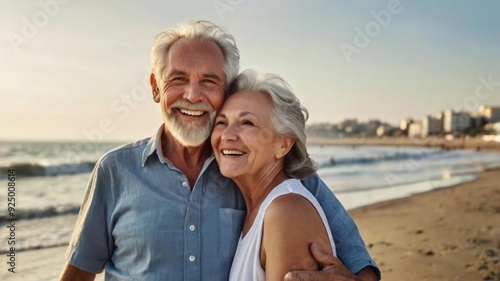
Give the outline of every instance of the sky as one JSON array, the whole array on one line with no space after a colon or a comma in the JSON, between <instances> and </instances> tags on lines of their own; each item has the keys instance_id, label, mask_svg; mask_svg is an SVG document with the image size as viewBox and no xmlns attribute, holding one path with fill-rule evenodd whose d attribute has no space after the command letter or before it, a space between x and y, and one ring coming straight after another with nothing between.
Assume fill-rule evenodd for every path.
<instances>
[{"instance_id":1,"label":"sky","mask_svg":"<svg viewBox=\"0 0 500 281\"><path fill-rule=\"evenodd\" d=\"M289 83L310 114L309 123L338 122L349 117L360 120L379 119L396 125L406 116L416 119L448 109L476 111L480 105L500 105L500 2L495 0L473 1L350 0L280 1L221 0L153 1L42 0L36 1L2 1L0 12L0 46L2 57L0 92L0 140L47 141L131 141L151 136L162 122L160 107L152 99L149 83L151 47L154 37L163 30L186 21L204 19L221 26L235 37L241 55L240 70L251 68L280 75Z\"/></svg>"}]
</instances>

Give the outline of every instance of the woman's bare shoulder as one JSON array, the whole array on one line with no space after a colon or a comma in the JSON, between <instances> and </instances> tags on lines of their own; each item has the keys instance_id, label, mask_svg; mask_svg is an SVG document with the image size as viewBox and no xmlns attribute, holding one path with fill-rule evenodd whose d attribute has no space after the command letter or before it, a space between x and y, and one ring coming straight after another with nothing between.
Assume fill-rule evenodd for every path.
<instances>
[{"instance_id":1,"label":"woman's bare shoulder","mask_svg":"<svg viewBox=\"0 0 500 281\"><path fill-rule=\"evenodd\" d=\"M265 220L270 222L277 223L282 223L286 222L290 219L293 219L295 221L298 219L307 219L308 216L319 216L315 208L309 200L303 196L299 194L295 193L288 193L280 196L274 199L270 204L266 211Z\"/></svg>"},{"instance_id":2,"label":"woman's bare shoulder","mask_svg":"<svg viewBox=\"0 0 500 281\"><path fill-rule=\"evenodd\" d=\"M318 270L318 265L313 259L309 249L310 243L317 242L321 246L328 249L330 245L328 236L322 220L316 209L311 202L300 194L290 194L282 195L274 199L267 209L264 219L263 236L261 248L261 259L262 265L266 268L266 277L270 274L278 279L271 278L270 280L278 280L283 277L286 272L293 270Z\"/></svg>"}]
</instances>

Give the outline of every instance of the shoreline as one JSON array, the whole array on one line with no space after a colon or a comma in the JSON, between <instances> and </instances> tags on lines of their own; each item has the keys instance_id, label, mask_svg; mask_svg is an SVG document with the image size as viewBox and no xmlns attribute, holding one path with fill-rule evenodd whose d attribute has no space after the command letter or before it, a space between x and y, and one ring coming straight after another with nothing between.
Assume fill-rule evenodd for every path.
<instances>
[{"instance_id":1,"label":"shoreline","mask_svg":"<svg viewBox=\"0 0 500 281\"><path fill-rule=\"evenodd\" d=\"M477 151L500 152L500 142L487 142L479 138L459 138L452 140L447 140L443 138L434 137L424 138L379 138L375 137L353 138L337 138L315 137L307 137L307 144L312 145L356 146L392 146L396 147L400 146L407 147L415 147L438 148L445 150L450 150L461 149Z\"/></svg>"},{"instance_id":2,"label":"shoreline","mask_svg":"<svg viewBox=\"0 0 500 281\"><path fill-rule=\"evenodd\" d=\"M411 281L424 280L500 280L500 204L500 170L490 170L479 174L479 179L449 187L440 188L403 198L395 199L349 210L358 227L371 255L380 267L384 281L401 280Z\"/></svg>"}]
</instances>

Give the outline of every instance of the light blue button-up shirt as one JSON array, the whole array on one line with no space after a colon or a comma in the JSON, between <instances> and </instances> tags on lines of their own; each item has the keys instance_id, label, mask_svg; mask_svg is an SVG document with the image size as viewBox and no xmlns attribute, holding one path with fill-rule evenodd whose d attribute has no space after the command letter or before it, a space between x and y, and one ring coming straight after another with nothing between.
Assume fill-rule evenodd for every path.
<instances>
[{"instance_id":1,"label":"light blue button-up shirt","mask_svg":"<svg viewBox=\"0 0 500 281\"><path fill-rule=\"evenodd\" d=\"M71 265L86 271L98 273L105 269L106 280L227 280L241 230L245 212L244 200L237 186L230 180L221 175L213 156L208 158L192 190L185 175L162 156L161 143L162 126L154 137L120 147L109 152L98 161L87 188L73 236L66 255ZM319 178L315 176L305 182L306 187L317 197L329 219L336 245L338 255L351 271L356 272L369 265L376 266L368 255L356 227L341 205Z\"/></svg>"}]
</instances>

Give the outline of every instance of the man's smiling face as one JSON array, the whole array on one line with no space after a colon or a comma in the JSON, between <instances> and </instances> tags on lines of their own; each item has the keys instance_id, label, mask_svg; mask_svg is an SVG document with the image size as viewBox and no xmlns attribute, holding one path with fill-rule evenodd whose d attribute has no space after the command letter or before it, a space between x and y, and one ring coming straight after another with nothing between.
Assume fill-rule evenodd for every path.
<instances>
[{"instance_id":1,"label":"man's smiling face","mask_svg":"<svg viewBox=\"0 0 500 281\"><path fill-rule=\"evenodd\" d=\"M163 81L159 84L160 90L154 97L155 101L161 104L163 117L167 129L178 142L185 146L196 147L202 145L210 135L216 111L220 109L224 100L224 94L226 87L226 75L224 71L225 60L222 51L215 42L204 42L192 39L182 38L173 44L169 51L167 64L164 72L165 76L158 79Z\"/></svg>"}]
</instances>

